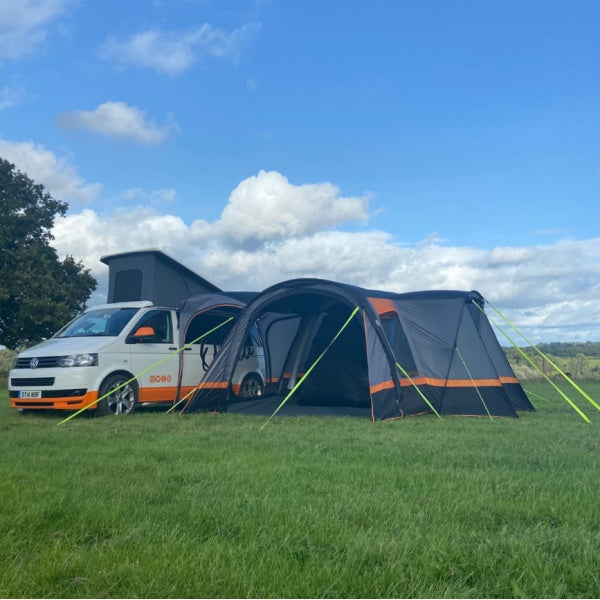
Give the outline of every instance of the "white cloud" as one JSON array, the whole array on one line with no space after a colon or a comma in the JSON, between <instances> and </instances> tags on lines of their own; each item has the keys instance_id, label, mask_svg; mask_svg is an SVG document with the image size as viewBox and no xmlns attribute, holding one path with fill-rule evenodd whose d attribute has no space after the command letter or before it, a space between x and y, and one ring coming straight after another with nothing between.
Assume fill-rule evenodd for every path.
<instances>
[{"instance_id":1,"label":"white cloud","mask_svg":"<svg viewBox=\"0 0 600 600\"><path fill-rule=\"evenodd\" d=\"M47 33L46 26L63 12L71 4L72 0L20 0L16 1L2 0L0 4L0 59L17 59L32 52L45 38Z\"/></svg>"},{"instance_id":2,"label":"white cloud","mask_svg":"<svg viewBox=\"0 0 600 600\"><path fill-rule=\"evenodd\" d=\"M32 142L10 142L6 140L0 139L0 156L13 164L35 182L43 185L52 196L58 200L76 204L87 204L96 198L103 188L100 183L88 184L78 174L67 158L60 158L40 145L36 145Z\"/></svg>"},{"instance_id":3,"label":"white cloud","mask_svg":"<svg viewBox=\"0 0 600 600\"><path fill-rule=\"evenodd\" d=\"M128 40L119 41L112 37L108 38L102 46L101 53L102 58L113 60L120 64L148 68L173 76L178 75L187 70L199 57L206 56L237 62L242 49L260 28L260 24L247 24L228 33L205 23L200 26L184 32L170 32L154 29L133 35Z\"/></svg>"},{"instance_id":4,"label":"white cloud","mask_svg":"<svg viewBox=\"0 0 600 600\"><path fill-rule=\"evenodd\" d=\"M261 170L258 174L242 181L232 193L219 221L215 226L215 232L220 236L228 237L238 243L274 240L291 237L303 236L350 221L366 221L368 217L368 198L341 197L339 189L330 183L308 184L297 186L289 183L286 177L275 171L266 172Z\"/></svg>"},{"instance_id":5,"label":"white cloud","mask_svg":"<svg viewBox=\"0 0 600 600\"><path fill-rule=\"evenodd\" d=\"M351 220L364 219L367 212L366 199L343 198L332 184L291 185L281 174L260 172L257 176L246 179L233 192L220 220L210 223L200 220L187 224L178 217L143 206L120 210L112 214L100 214L89 209L60 219L54 229L56 247L61 255L69 253L82 260L100 280L102 286L95 302L103 301L106 293L106 267L98 261L101 255L143 248L158 247L222 288L260 290L278 281L299 277L319 277L366 287L401 292L432 289L476 289L505 314L534 341L600 340L600 238L561 242L551 245L522 248L497 248L490 250L446 245L435 234L415 245L400 244L390 233L379 231L348 232L330 229ZM238 242L232 234L238 216L243 234ZM258 190L271 190L271 196L262 197ZM314 207L314 211L304 210L304 204ZM261 210L260 198L267 204ZM246 243L251 238L255 245Z\"/></svg>"},{"instance_id":6,"label":"white cloud","mask_svg":"<svg viewBox=\"0 0 600 600\"><path fill-rule=\"evenodd\" d=\"M57 120L59 125L65 129L82 129L98 133L107 137L118 139L127 139L142 144L159 144L179 129L177 125L170 116L166 125L160 127L152 122L147 120L145 115L140 109L130 106L123 102L106 102L98 106L95 110L89 111L79 110L67 112L60 115Z\"/></svg>"}]
</instances>

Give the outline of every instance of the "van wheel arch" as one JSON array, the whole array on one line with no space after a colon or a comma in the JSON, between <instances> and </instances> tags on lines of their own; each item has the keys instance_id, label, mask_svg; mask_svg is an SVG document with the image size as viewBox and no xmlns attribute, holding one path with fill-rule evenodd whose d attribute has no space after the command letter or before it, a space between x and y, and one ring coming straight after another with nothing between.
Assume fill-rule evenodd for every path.
<instances>
[{"instance_id":1,"label":"van wheel arch","mask_svg":"<svg viewBox=\"0 0 600 600\"><path fill-rule=\"evenodd\" d=\"M139 386L133 375L126 371L115 371L105 377L99 387L98 396L100 399L97 405L97 412L98 416L117 415L117 416L131 414L135 411L139 398Z\"/></svg>"}]
</instances>

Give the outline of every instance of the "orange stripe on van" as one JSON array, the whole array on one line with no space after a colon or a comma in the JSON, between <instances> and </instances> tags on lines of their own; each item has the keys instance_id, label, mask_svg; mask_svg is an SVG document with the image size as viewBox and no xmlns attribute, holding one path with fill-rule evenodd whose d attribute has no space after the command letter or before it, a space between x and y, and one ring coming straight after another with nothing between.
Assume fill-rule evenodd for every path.
<instances>
[{"instance_id":1,"label":"orange stripe on van","mask_svg":"<svg viewBox=\"0 0 600 600\"><path fill-rule=\"evenodd\" d=\"M394 304L391 300L387 299L377 298L368 298L378 314L382 314L390 312L397 312L396 308Z\"/></svg>"},{"instance_id":2,"label":"orange stripe on van","mask_svg":"<svg viewBox=\"0 0 600 600\"><path fill-rule=\"evenodd\" d=\"M292 377L292 373L290 372L286 372L284 373L283 374L283 379L289 379ZM297 379L299 376L300 378L304 376L304 372L300 372L296 373L296 375Z\"/></svg>"},{"instance_id":3,"label":"orange stripe on van","mask_svg":"<svg viewBox=\"0 0 600 600\"><path fill-rule=\"evenodd\" d=\"M148 387L140 388L139 393L139 402L170 402L174 401L177 391L177 387L169 386L163 387Z\"/></svg>"}]
</instances>

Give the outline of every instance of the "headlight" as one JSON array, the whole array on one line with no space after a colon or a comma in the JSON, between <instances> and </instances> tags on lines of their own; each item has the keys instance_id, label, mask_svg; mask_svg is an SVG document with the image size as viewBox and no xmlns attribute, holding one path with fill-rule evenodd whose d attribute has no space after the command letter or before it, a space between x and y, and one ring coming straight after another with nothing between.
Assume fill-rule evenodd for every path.
<instances>
[{"instance_id":1,"label":"headlight","mask_svg":"<svg viewBox=\"0 0 600 600\"><path fill-rule=\"evenodd\" d=\"M58 366L63 367L97 366L98 362L98 353L85 353L83 354L74 354L66 356L59 358L58 362Z\"/></svg>"}]
</instances>

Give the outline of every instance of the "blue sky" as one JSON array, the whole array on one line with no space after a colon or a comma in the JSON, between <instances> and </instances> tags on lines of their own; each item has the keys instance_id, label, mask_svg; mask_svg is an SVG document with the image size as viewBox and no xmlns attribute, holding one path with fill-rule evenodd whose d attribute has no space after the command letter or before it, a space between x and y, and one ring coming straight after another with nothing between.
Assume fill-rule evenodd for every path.
<instances>
[{"instance_id":1,"label":"blue sky","mask_svg":"<svg viewBox=\"0 0 600 600\"><path fill-rule=\"evenodd\" d=\"M55 225L55 245L60 254L71 254L91 268L101 284L91 303L104 300L107 268L98 261L103 254L157 246L224 288L260 289L279 280L302 276L318 276L370 287L403 291L447 288L476 289L510 316L535 341L600 340L600 238L597 200L600 189L600 80L598 73L600 6L596 1L557 2L443 1L140 0L95 2L79 0L0 0L0 154L70 205L69 214Z\"/></svg>"}]
</instances>

